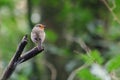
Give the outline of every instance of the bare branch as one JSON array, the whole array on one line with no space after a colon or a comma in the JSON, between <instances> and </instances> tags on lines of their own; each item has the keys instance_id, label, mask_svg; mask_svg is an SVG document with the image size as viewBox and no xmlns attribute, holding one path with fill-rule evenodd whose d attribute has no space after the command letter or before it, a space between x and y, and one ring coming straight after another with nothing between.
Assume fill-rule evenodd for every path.
<instances>
[{"instance_id":1,"label":"bare branch","mask_svg":"<svg viewBox=\"0 0 120 80\"><path fill-rule=\"evenodd\" d=\"M112 79L113 80L119 80L119 79L116 75L115 71L112 71L110 74L110 75Z\"/></svg>"},{"instance_id":2,"label":"bare branch","mask_svg":"<svg viewBox=\"0 0 120 80\"><path fill-rule=\"evenodd\" d=\"M44 50L44 48L40 49L37 48L39 47L36 47L27 52L19 58L18 63L22 63L30 59L38 54Z\"/></svg>"},{"instance_id":3,"label":"bare branch","mask_svg":"<svg viewBox=\"0 0 120 80\"><path fill-rule=\"evenodd\" d=\"M38 49L38 47L35 47L27 52L23 55L21 55L24 49L27 44L28 40L27 39L27 35L25 35L21 41L17 49L15 54L9 63L9 64L6 69L3 73L3 74L0 80L5 80L9 79L9 78L12 74L17 66L17 65L30 59L38 54L44 50L45 49L41 47L41 49Z\"/></svg>"},{"instance_id":4,"label":"bare branch","mask_svg":"<svg viewBox=\"0 0 120 80\"><path fill-rule=\"evenodd\" d=\"M1 78L1 80L7 80L11 75L15 69L17 65L18 64L15 64L22 53L27 43L27 35L25 35L21 41L14 56L13 57L10 62L3 74Z\"/></svg>"},{"instance_id":5,"label":"bare branch","mask_svg":"<svg viewBox=\"0 0 120 80\"><path fill-rule=\"evenodd\" d=\"M82 47L84 51L85 49L85 51L89 57L91 57L90 54L91 50L90 49L85 43L82 39L79 38L78 40L77 38L73 40L81 46L81 49Z\"/></svg>"}]
</instances>

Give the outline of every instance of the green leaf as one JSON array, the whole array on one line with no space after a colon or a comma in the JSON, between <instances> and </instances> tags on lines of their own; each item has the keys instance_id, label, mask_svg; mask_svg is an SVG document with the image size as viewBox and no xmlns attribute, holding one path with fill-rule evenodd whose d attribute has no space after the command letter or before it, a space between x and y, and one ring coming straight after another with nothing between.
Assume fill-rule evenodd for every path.
<instances>
[{"instance_id":1,"label":"green leaf","mask_svg":"<svg viewBox=\"0 0 120 80\"><path fill-rule=\"evenodd\" d=\"M92 80L101 80L99 79L95 76L90 73L89 69L83 69L77 73L77 77L81 79L82 80L89 80L87 79Z\"/></svg>"},{"instance_id":2,"label":"green leaf","mask_svg":"<svg viewBox=\"0 0 120 80\"><path fill-rule=\"evenodd\" d=\"M116 56L107 62L106 67L109 72L110 72L114 70L119 68L120 66L120 55L118 55Z\"/></svg>"},{"instance_id":3,"label":"green leaf","mask_svg":"<svg viewBox=\"0 0 120 80\"><path fill-rule=\"evenodd\" d=\"M90 64L94 62L96 62L100 64L102 64L104 60L100 55L100 53L96 50L91 51L89 54L91 55L86 54L81 56L82 58L85 62L89 62Z\"/></svg>"},{"instance_id":4,"label":"green leaf","mask_svg":"<svg viewBox=\"0 0 120 80\"><path fill-rule=\"evenodd\" d=\"M91 51L90 55L93 59L94 61L100 64L102 64L104 60L101 56L100 53L96 50L92 51Z\"/></svg>"},{"instance_id":5,"label":"green leaf","mask_svg":"<svg viewBox=\"0 0 120 80\"><path fill-rule=\"evenodd\" d=\"M84 60L86 64L87 63L92 64L94 60L92 59L94 58L87 56L89 55L81 55L81 57L83 60L83 62Z\"/></svg>"}]
</instances>

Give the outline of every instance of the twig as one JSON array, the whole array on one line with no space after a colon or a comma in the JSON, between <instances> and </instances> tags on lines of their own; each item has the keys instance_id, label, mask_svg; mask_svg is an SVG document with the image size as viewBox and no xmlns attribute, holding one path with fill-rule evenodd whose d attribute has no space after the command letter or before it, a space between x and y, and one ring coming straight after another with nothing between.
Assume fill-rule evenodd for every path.
<instances>
[{"instance_id":1,"label":"twig","mask_svg":"<svg viewBox=\"0 0 120 80\"><path fill-rule=\"evenodd\" d=\"M84 51L85 49L85 51L89 57L91 57L90 54L91 50L90 49L85 43L82 39L79 38L79 39L76 38L73 40L81 46L81 49L82 47Z\"/></svg>"},{"instance_id":2,"label":"twig","mask_svg":"<svg viewBox=\"0 0 120 80\"><path fill-rule=\"evenodd\" d=\"M111 8L113 11L116 7L115 0L112 0L112 4L113 6Z\"/></svg>"},{"instance_id":3,"label":"twig","mask_svg":"<svg viewBox=\"0 0 120 80\"><path fill-rule=\"evenodd\" d=\"M110 75L112 79L113 80L119 80L119 78L117 77L115 72L114 71L110 73Z\"/></svg>"},{"instance_id":4,"label":"twig","mask_svg":"<svg viewBox=\"0 0 120 80\"><path fill-rule=\"evenodd\" d=\"M87 46L83 40L79 38L78 40L78 38L74 38L74 41L80 45L83 49L84 51L85 49L85 51L90 58L91 56L90 52L91 52L90 48ZM79 67L73 71L72 71L67 80L73 80L77 73L79 71L89 66L90 65L87 61L86 63ZM76 51L74 52L78 53L80 52Z\"/></svg>"},{"instance_id":5,"label":"twig","mask_svg":"<svg viewBox=\"0 0 120 80\"><path fill-rule=\"evenodd\" d=\"M19 64L28 60L35 56L44 50L44 48L38 49L38 47L36 47L30 50L23 55L21 55L28 41L27 39L27 35L25 35L21 41L17 49L15 54L9 63L9 64L6 69L3 73L3 74L0 80L5 80L9 79L9 78L12 74L16 68L18 64Z\"/></svg>"},{"instance_id":6,"label":"twig","mask_svg":"<svg viewBox=\"0 0 120 80\"><path fill-rule=\"evenodd\" d=\"M77 72L89 66L88 64L83 64L82 66L78 68L73 71L72 71L67 80L73 80Z\"/></svg>"},{"instance_id":7,"label":"twig","mask_svg":"<svg viewBox=\"0 0 120 80\"><path fill-rule=\"evenodd\" d=\"M101 0L105 5L111 13L115 21L116 20L120 25L120 21L116 15L113 11L113 8L110 8L110 7L106 1L107 0ZM116 6L115 5L115 7L116 7Z\"/></svg>"},{"instance_id":8,"label":"twig","mask_svg":"<svg viewBox=\"0 0 120 80\"><path fill-rule=\"evenodd\" d=\"M90 49L85 43L82 39L79 39L75 38L74 41L80 45L85 51L90 58L91 56L90 54L91 50ZM90 64L86 63L84 64L73 71L72 71L67 80L73 80L77 72L89 66L89 65ZM79 53L76 51L75 51L75 52Z\"/></svg>"}]
</instances>

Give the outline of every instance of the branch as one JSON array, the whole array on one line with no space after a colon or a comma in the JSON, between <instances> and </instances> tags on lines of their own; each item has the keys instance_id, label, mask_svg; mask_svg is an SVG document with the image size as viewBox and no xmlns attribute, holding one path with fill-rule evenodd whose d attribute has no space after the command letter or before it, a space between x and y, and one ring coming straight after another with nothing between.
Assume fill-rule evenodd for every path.
<instances>
[{"instance_id":1,"label":"branch","mask_svg":"<svg viewBox=\"0 0 120 80\"><path fill-rule=\"evenodd\" d=\"M84 51L85 49L85 51L89 57L91 57L90 53L91 51L89 47L87 46L83 40L79 38L80 39L76 38L73 40L81 46L81 49L82 47ZM75 52L76 52L76 51L75 50Z\"/></svg>"},{"instance_id":2,"label":"branch","mask_svg":"<svg viewBox=\"0 0 120 80\"><path fill-rule=\"evenodd\" d=\"M113 11L113 8L110 8L110 7L106 0L101 0L105 5L111 13L115 21L116 20L120 25L120 21L116 15ZM116 5L113 6L116 7ZM115 3L114 2L114 4L115 4Z\"/></svg>"},{"instance_id":3,"label":"branch","mask_svg":"<svg viewBox=\"0 0 120 80\"><path fill-rule=\"evenodd\" d=\"M15 64L22 53L27 43L27 35L25 35L19 45L15 54L11 60L8 66L4 72L1 78L1 80L7 80L11 75L15 69L17 65L18 64Z\"/></svg>"},{"instance_id":4,"label":"branch","mask_svg":"<svg viewBox=\"0 0 120 80\"><path fill-rule=\"evenodd\" d=\"M16 68L18 64L19 64L28 60L35 56L44 50L45 49L41 47L41 49L38 49L38 47L35 47L27 52L23 55L21 55L24 49L27 44L28 40L27 39L27 35L25 35L21 41L17 49L15 54L9 63L9 64L6 69L3 73L3 74L0 80L5 80L9 79L9 78L12 74Z\"/></svg>"},{"instance_id":5,"label":"branch","mask_svg":"<svg viewBox=\"0 0 120 80\"><path fill-rule=\"evenodd\" d=\"M39 51L38 47L34 47L34 48L27 52L19 58L18 63L22 63L30 59L38 54L44 50L44 48L41 48Z\"/></svg>"}]
</instances>

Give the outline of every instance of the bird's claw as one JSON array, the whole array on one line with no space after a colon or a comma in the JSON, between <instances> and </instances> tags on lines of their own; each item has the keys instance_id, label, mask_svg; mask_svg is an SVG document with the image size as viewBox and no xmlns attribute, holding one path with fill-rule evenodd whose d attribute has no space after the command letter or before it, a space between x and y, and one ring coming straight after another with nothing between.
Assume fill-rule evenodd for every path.
<instances>
[{"instance_id":1,"label":"bird's claw","mask_svg":"<svg viewBox=\"0 0 120 80\"><path fill-rule=\"evenodd\" d=\"M42 46L38 47L40 46L37 46L38 50L41 50L45 48Z\"/></svg>"}]
</instances>

